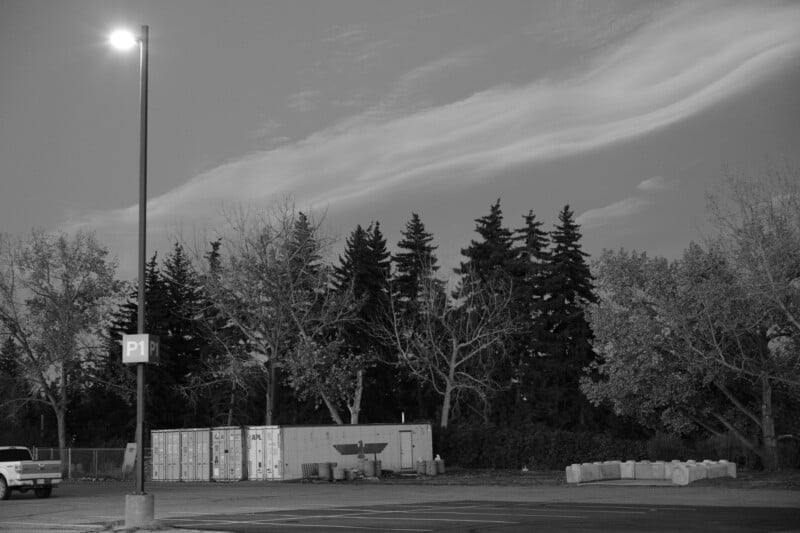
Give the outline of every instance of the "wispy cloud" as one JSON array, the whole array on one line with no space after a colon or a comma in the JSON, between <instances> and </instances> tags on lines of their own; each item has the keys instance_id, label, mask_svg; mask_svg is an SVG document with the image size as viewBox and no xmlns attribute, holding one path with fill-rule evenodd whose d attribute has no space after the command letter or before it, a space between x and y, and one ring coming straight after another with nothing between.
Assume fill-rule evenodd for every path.
<instances>
[{"instance_id":1,"label":"wispy cloud","mask_svg":"<svg viewBox=\"0 0 800 533\"><path fill-rule=\"evenodd\" d=\"M641 211L651 202L649 200L639 197L629 197L620 201L600 208L592 209L586 211L576 218L576 222L584 228L588 229L600 227L608 224Z\"/></svg>"},{"instance_id":2,"label":"wispy cloud","mask_svg":"<svg viewBox=\"0 0 800 533\"><path fill-rule=\"evenodd\" d=\"M320 102L320 91L314 90L309 90L296 93L289 96L288 106L293 109L299 112L307 112L316 108Z\"/></svg>"},{"instance_id":3,"label":"wispy cloud","mask_svg":"<svg viewBox=\"0 0 800 533\"><path fill-rule=\"evenodd\" d=\"M485 179L509 167L582 153L646 134L691 116L756 83L797 58L800 51L800 3L739 4L691 1L674 7L638 29L614 47L605 47L584 72L565 80L541 80L526 86L499 86L454 103L402 115L390 114L379 117L368 113L294 143L254 153L200 175L149 203L149 221L155 225L167 225L179 220L193 220L215 211L220 203L258 202L291 192L302 204L333 204L383 193L390 188L437 180L452 182ZM111 228L134 223L135 211L131 209L88 214L77 224ZM582 215L585 224L641 208L643 200L632 198ZM340 39L359 38L344 31ZM413 83L414 72L404 77Z\"/></svg>"},{"instance_id":4,"label":"wispy cloud","mask_svg":"<svg viewBox=\"0 0 800 533\"><path fill-rule=\"evenodd\" d=\"M639 191L650 192L661 191L669 189L671 185L666 179L661 176L655 176L644 180L639 183L636 187Z\"/></svg>"}]
</instances>

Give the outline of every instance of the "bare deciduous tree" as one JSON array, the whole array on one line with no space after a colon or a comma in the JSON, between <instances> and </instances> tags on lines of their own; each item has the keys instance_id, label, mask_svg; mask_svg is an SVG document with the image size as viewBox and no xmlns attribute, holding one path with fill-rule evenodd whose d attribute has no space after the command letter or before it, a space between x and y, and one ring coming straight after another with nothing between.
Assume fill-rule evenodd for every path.
<instances>
[{"instance_id":1,"label":"bare deciduous tree","mask_svg":"<svg viewBox=\"0 0 800 533\"><path fill-rule=\"evenodd\" d=\"M280 367L288 376L288 382L302 394L308 391L318 394L329 408L334 420L341 421L329 388L322 387L319 382L326 379L326 372L313 373L313 368L303 362L314 350L305 349L312 345L328 353L335 342L336 330L353 319L355 308L351 293L331 290L330 269L321 263L321 256L331 243L321 235L320 223L311 221L302 213L296 212L292 206L284 204L268 212L248 212L241 210L228 216L228 230L222 239L223 249L213 269L206 265L201 278L212 304L225 319L224 327L234 329L245 339L247 358L237 366L247 370L259 369L266 389L265 424L273 424L277 373Z\"/></svg>"},{"instance_id":2,"label":"bare deciduous tree","mask_svg":"<svg viewBox=\"0 0 800 533\"><path fill-rule=\"evenodd\" d=\"M430 278L423 293L419 295L415 314L404 312L392 304L383 335L397 353L397 364L404 366L420 381L431 386L442 399L440 427L447 428L452 413L469 396L485 405L501 386L494 378L494 370L504 356L504 344L516 327L509 317L512 296L508 287L488 286L480 287L468 279L460 284L452 299L448 298L436 281Z\"/></svg>"},{"instance_id":3,"label":"bare deciduous tree","mask_svg":"<svg viewBox=\"0 0 800 533\"><path fill-rule=\"evenodd\" d=\"M12 338L16 348L18 377L24 384L25 398L2 398L4 402L19 403L29 401L39 401L51 406L57 421L59 445L63 450L67 445L66 414L70 400L91 383L98 357L102 356L102 334L113 300L118 294L118 285L114 278L115 262L107 257L107 251L89 234L80 232L73 236L33 231L27 239L16 239L0 233L0 335Z\"/></svg>"}]
</instances>

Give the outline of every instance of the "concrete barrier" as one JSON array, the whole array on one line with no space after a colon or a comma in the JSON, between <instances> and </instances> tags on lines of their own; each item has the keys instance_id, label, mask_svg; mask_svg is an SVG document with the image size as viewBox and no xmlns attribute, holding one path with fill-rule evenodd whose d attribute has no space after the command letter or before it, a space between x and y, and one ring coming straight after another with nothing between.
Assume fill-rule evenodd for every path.
<instances>
[{"instance_id":1,"label":"concrete barrier","mask_svg":"<svg viewBox=\"0 0 800 533\"><path fill-rule=\"evenodd\" d=\"M634 471L635 479L652 480L663 480L665 471L664 462L660 461L652 462L646 461L635 462Z\"/></svg>"},{"instance_id":2,"label":"concrete barrier","mask_svg":"<svg viewBox=\"0 0 800 533\"><path fill-rule=\"evenodd\" d=\"M737 467L735 463L732 463L726 460L720 460L719 463L725 465L727 469L727 475L732 478L736 479L737 477Z\"/></svg>"},{"instance_id":3,"label":"concrete barrier","mask_svg":"<svg viewBox=\"0 0 800 533\"><path fill-rule=\"evenodd\" d=\"M673 475L672 480L673 484L682 485L687 485L697 480L707 478L708 470L706 465L694 463L694 464L687 463L681 464L673 470Z\"/></svg>"},{"instance_id":4,"label":"concrete barrier","mask_svg":"<svg viewBox=\"0 0 800 533\"><path fill-rule=\"evenodd\" d=\"M574 464L566 467L567 483L582 483L594 481L599 481L604 479L601 473L601 469L602 463L585 463L581 464Z\"/></svg>"},{"instance_id":5,"label":"concrete barrier","mask_svg":"<svg viewBox=\"0 0 800 533\"><path fill-rule=\"evenodd\" d=\"M621 474L620 461L604 461L600 466L600 474L603 480L614 480L621 479Z\"/></svg>"},{"instance_id":6,"label":"concrete barrier","mask_svg":"<svg viewBox=\"0 0 800 533\"><path fill-rule=\"evenodd\" d=\"M668 480L678 485L687 485L699 479L725 477L736 477L736 465L724 460L717 461L707 460L700 462L692 460L685 461L673 460L669 462L659 461L610 461L567 465L565 470L567 483L582 483L609 480Z\"/></svg>"},{"instance_id":7,"label":"concrete barrier","mask_svg":"<svg viewBox=\"0 0 800 533\"><path fill-rule=\"evenodd\" d=\"M728 470L727 465L721 463L716 461L704 460L703 463L707 470L707 477L711 479L712 478L728 477Z\"/></svg>"},{"instance_id":8,"label":"concrete barrier","mask_svg":"<svg viewBox=\"0 0 800 533\"><path fill-rule=\"evenodd\" d=\"M576 464L573 464L566 467L566 479L567 483L580 483L580 465Z\"/></svg>"},{"instance_id":9,"label":"concrete barrier","mask_svg":"<svg viewBox=\"0 0 800 533\"><path fill-rule=\"evenodd\" d=\"M668 480L672 480L673 473L676 468L681 464L681 460L673 460L664 464L664 478L662 479Z\"/></svg>"},{"instance_id":10,"label":"concrete barrier","mask_svg":"<svg viewBox=\"0 0 800 533\"><path fill-rule=\"evenodd\" d=\"M635 479L635 461L629 460L620 464L620 468L621 474L620 479Z\"/></svg>"}]
</instances>

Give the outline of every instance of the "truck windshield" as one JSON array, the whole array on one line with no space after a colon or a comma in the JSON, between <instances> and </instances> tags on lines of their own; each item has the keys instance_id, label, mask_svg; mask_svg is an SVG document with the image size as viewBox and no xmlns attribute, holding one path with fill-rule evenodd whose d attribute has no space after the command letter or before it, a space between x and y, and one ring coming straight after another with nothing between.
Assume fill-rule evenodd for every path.
<instances>
[{"instance_id":1,"label":"truck windshield","mask_svg":"<svg viewBox=\"0 0 800 533\"><path fill-rule=\"evenodd\" d=\"M15 461L27 461L32 459L28 450L23 448L16 449L0 449L0 462Z\"/></svg>"}]
</instances>

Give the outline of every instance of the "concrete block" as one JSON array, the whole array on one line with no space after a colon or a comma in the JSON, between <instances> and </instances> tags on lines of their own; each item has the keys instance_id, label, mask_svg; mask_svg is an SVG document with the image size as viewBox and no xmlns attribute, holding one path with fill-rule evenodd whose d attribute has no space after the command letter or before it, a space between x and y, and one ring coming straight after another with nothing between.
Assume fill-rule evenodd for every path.
<instances>
[{"instance_id":1,"label":"concrete block","mask_svg":"<svg viewBox=\"0 0 800 533\"><path fill-rule=\"evenodd\" d=\"M566 479L567 483L580 483L580 465L576 464L573 464L566 467Z\"/></svg>"},{"instance_id":2,"label":"concrete block","mask_svg":"<svg viewBox=\"0 0 800 533\"><path fill-rule=\"evenodd\" d=\"M125 500L125 529L141 528L153 525L154 521L154 496L151 494L127 494Z\"/></svg>"},{"instance_id":3,"label":"concrete block","mask_svg":"<svg viewBox=\"0 0 800 533\"><path fill-rule=\"evenodd\" d=\"M687 485L697 480L706 478L708 469L706 465L694 463L695 464L688 463L683 463L673 470L672 483L679 485Z\"/></svg>"},{"instance_id":4,"label":"concrete block","mask_svg":"<svg viewBox=\"0 0 800 533\"><path fill-rule=\"evenodd\" d=\"M600 471L600 464L584 463L580 465L580 482L598 481L602 479Z\"/></svg>"},{"instance_id":5,"label":"concrete block","mask_svg":"<svg viewBox=\"0 0 800 533\"><path fill-rule=\"evenodd\" d=\"M635 462L634 473L636 479L646 479L644 480L657 479L659 480L664 479L664 463L660 461L655 462L645 461Z\"/></svg>"},{"instance_id":6,"label":"concrete block","mask_svg":"<svg viewBox=\"0 0 800 533\"><path fill-rule=\"evenodd\" d=\"M620 463L620 479L635 479L635 461L629 460L624 462Z\"/></svg>"},{"instance_id":7,"label":"concrete block","mask_svg":"<svg viewBox=\"0 0 800 533\"><path fill-rule=\"evenodd\" d=\"M720 464L715 462L713 463L705 463L707 470L707 477L710 478L728 477L728 470L726 465Z\"/></svg>"},{"instance_id":8,"label":"concrete block","mask_svg":"<svg viewBox=\"0 0 800 533\"><path fill-rule=\"evenodd\" d=\"M616 480L621 479L621 470L619 461L605 461L600 466L600 472L602 480Z\"/></svg>"},{"instance_id":9,"label":"concrete block","mask_svg":"<svg viewBox=\"0 0 800 533\"><path fill-rule=\"evenodd\" d=\"M719 462L720 464L724 464L726 467L728 472L728 476L732 478L737 478L737 467L735 463L732 463L726 460L720 460Z\"/></svg>"},{"instance_id":10,"label":"concrete block","mask_svg":"<svg viewBox=\"0 0 800 533\"><path fill-rule=\"evenodd\" d=\"M668 480L672 480L673 472L676 467L682 463L678 460L673 460L664 464L664 475L663 479Z\"/></svg>"}]
</instances>

